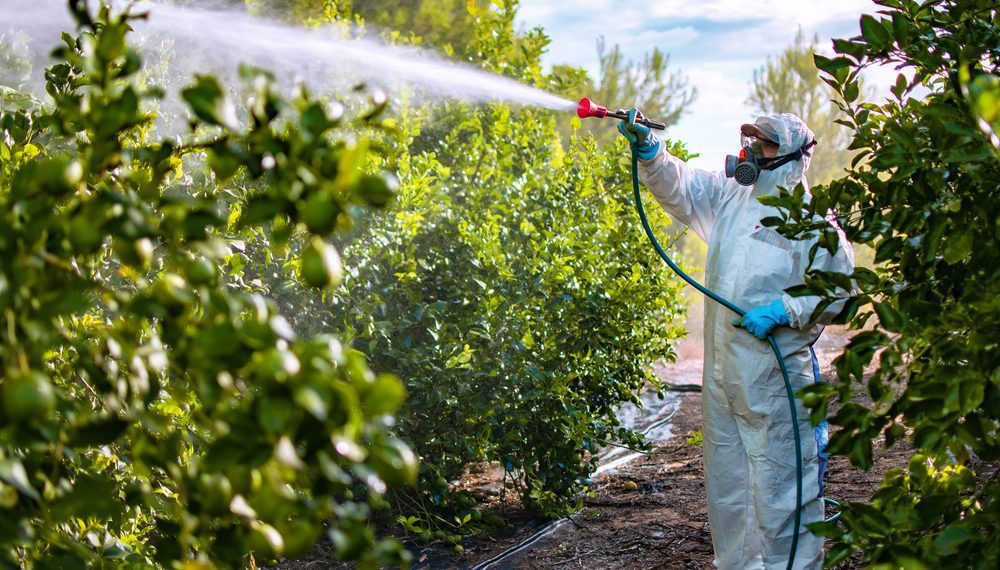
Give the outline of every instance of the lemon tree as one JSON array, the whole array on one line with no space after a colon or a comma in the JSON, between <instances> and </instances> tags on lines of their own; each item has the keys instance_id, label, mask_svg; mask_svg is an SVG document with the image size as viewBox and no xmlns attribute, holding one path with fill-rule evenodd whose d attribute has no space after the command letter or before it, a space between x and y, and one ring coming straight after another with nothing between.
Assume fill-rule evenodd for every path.
<instances>
[{"instance_id":1,"label":"lemon tree","mask_svg":"<svg viewBox=\"0 0 1000 570\"><path fill-rule=\"evenodd\" d=\"M879 14L861 16L858 36L833 41L836 56L814 58L826 82L836 91L857 156L847 176L815 190L811 199L788 193L775 202L785 207L784 219L769 220L791 237L821 231L824 247L837 247L834 232L809 224L809 213L823 215L832 207L849 239L874 247L876 270L860 268L853 275L858 294L850 299L839 319L859 330L835 363L840 382L809 387L803 400L819 418L832 397L842 403L830 422L840 428L831 438L830 449L866 469L872 465L875 442L882 437L887 445L909 438L916 451L904 469L891 469L870 502L845 505L842 527L826 524L814 529L835 539L826 563L833 566L857 550L872 567L941 568L994 568L1000 559L1000 483L990 465L1000 459L1000 379L997 342L1000 337L997 230L1000 163L1000 22L996 2L973 0L879 0ZM875 64L900 70L889 96L881 101L865 100L858 85L861 72ZM793 293L825 296L851 283L838 276L816 273ZM853 398L857 391L865 392L874 404L867 407Z\"/></svg>"},{"instance_id":2,"label":"lemon tree","mask_svg":"<svg viewBox=\"0 0 1000 570\"><path fill-rule=\"evenodd\" d=\"M388 491L414 483L417 467L415 453L386 430L405 393L397 377L372 372L363 355L329 334L304 336L295 333L275 302L244 281L246 240L265 239L277 250L292 242L309 244L295 252L313 296L339 283L343 271L337 250L328 240L348 223L336 215L349 209L357 216L386 202L394 191L386 176L364 170L379 150L368 150L366 132L379 127L378 109L348 105L346 112L306 93L283 98L261 70L245 69L251 98L246 105L231 103L227 88L210 76L197 77L182 92L192 130L179 138L157 139L150 105L165 95L140 79L141 60L127 42L133 12L91 11L86 2L69 2L79 27L54 53L56 61L46 72L48 98L42 106L25 97L0 111L0 443L0 565L15 567L229 567L307 552L326 533L341 557L368 567L405 562L407 556L395 542L380 539L367 522Z\"/></svg>"},{"instance_id":3,"label":"lemon tree","mask_svg":"<svg viewBox=\"0 0 1000 570\"><path fill-rule=\"evenodd\" d=\"M638 226L630 196L627 148L621 143L599 147L589 135L579 134L564 144L557 125L568 122L565 115L501 105L472 107L456 104L403 114L392 160L400 184L391 215L371 220L359 237L344 247L345 285L337 300L292 311L303 325L343 327L375 368L400 374L409 397L397 416L399 435L412 443L422 462L418 489L394 494L393 501L414 533L463 532L483 517L472 495L453 486L471 466L490 461L502 468L509 489L534 511L557 517L577 507L601 448L609 444L643 447L641 437L619 425L614 410L625 402L636 402L640 389L659 386L647 365L657 360L675 358L671 342L682 334L682 285L654 255ZM517 33L513 25L516 3L476 13L474 62L528 84L550 87L560 78L542 72L540 58L547 39L539 30ZM653 214L658 228L670 222L661 212ZM675 154L687 156L682 147L674 145Z\"/></svg>"}]
</instances>

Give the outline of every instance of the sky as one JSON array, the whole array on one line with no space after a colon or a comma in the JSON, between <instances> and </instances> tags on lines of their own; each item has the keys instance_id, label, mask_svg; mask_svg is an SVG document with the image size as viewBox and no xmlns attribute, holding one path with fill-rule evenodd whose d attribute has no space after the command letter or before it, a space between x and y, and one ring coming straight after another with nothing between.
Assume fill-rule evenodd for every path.
<instances>
[{"instance_id":1,"label":"sky","mask_svg":"<svg viewBox=\"0 0 1000 570\"><path fill-rule=\"evenodd\" d=\"M618 43L627 59L639 61L656 47L670 56L670 71L680 71L698 91L697 98L677 124L665 133L668 138L685 141L689 149L702 155L691 162L699 167L714 170L722 169L724 155L738 152L740 123L751 122L755 115L747 102L753 70L765 64L769 56L774 58L792 43L800 26L807 38L818 35L820 52L832 53L831 38L849 38L859 34L859 18L862 13L874 13L877 8L870 0L757 0L575 0L571 2L548 0L521 0L516 24L527 28L541 26L552 41L542 61L547 65L568 63L582 67L596 80L598 65L596 42L603 35L608 49ZM873 88L885 83L896 74L888 70L868 78ZM634 102L610 102L606 105L624 108L633 106Z\"/></svg>"}]
</instances>

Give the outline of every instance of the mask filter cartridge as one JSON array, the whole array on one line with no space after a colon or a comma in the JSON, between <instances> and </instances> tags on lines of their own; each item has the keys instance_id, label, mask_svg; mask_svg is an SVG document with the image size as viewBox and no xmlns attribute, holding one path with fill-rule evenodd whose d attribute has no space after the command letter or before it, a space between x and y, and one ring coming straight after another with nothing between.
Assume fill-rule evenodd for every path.
<instances>
[{"instance_id":1,"label":"mask filter cartridge","mask_svg":"<svg viewBox=\"0 0 1000 570\"><path fill-rule=\"evenodd\" d=\"M749 146L745 146L740 152L739 156L727 155L725 159L725 173L727 177L734 178L740 185L747 186L753 185L756 181L759 175L760 170L755 159L754 154Z\"/></svg>"}]
</instances>

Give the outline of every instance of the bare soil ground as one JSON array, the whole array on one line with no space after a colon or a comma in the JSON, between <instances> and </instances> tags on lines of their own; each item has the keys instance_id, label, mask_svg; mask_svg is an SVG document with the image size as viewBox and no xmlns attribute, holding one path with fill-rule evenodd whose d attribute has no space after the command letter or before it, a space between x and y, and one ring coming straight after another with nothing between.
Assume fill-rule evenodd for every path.
<instances>
[{"instance_id":1,"label":"bare soil ground","mask_svg":"<svg viewBox=\"0 0 1000 570\"><path fill-rule=\"evenodd\" d=\"M701 448L687 443L684 436L701 428L700 393L686 393L681 396L680 407L672 422L674 437L657 443L651 455L639 458L594 478L584 509L545 538L489 567L495 569L559 569L576 568L599 569L710 569L713 556L706 511ZM499 509L509 525L507 530L464 538L465 554L459 555L443 542L426 545L411 545L416 569L471 568L531 537L548 524L525 513L509 495ZM860 501L868 499L881 483L883 472L892 467L903 467L912 449L899 444L888 450L877 446L875 467L867 472L854 468L843 457L832 458L826 475L827 495L840 501ZM701 361L691 358L656 371L673 384L700 383ZM844 331L833 330L816 346L825 379L833 378L831 362L848 338ZM333 568L330 545L321 545L312 555L300 560L283 562L280 568ZM847 560L841 568L858 568L857 560ZM488 476L485 471L474 478Z\"/></svg>"},{"instance_id":2,"label":"bare soil ground","mask_svg":"<svg viewBox=\"0 0 1000 570\"><path fill-rule=\"evenodd\" d=\"M684 443L682 437L660 444L653 455L633 462L616 473L605 476L594 486L595 496L587 500L585 510L575 517L577 523L566 527L541 548L510 559L497 568L577 568L696 569L711 568L713 554L707 520L701 449ZM852 467L842 457L832 459L826 478L828 495L842 501L866 500L879 487L883 472L890 467L906 465L909 449L896 445L889 451L879 450L875 467L867 473ZM685 395L681 413L675 417L676 433L683 434L700 427L699 394ZM855 563L849 562L842 567L853 568Z\"/></svg>"}]
</instances>

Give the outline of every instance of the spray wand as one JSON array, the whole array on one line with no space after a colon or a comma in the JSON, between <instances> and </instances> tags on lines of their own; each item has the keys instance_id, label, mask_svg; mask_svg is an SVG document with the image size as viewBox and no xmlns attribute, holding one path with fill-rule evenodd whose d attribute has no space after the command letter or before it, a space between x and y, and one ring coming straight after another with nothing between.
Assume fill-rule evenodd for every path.
<instances>
[{"instance_id":1,"label":"spray wand","mask_svg":"<svg viewBox=\"0 0 1000 570\"><path fill-rule=\"evenodd\" d=\"M612 112L608 110L606 106L597 103L586 97L580 100L577 109L577 115L581 118L595 117L600 118L610 117L624 120L628 120L628 115L626 111L622 110ZM656 120L645 118L640 112L636 112L635 123L642 124L652 129L662 130L666 130L666 124Z\"/></svg>"},{"instance_id":2,"label":"spray wand","mask_svg":"<svg viewBox=\"0 0 1000 570\"><path fill-rule=\"evenodd\" d=\"M784 358L773 336L768 336L767 340L776 358L783 377L791 414L792 429L795 443L797 480L796 485L796 499L797 507L794 514L794 527L787 569L791 570L794 562L800 530L803 492L803 467L801 453L801 442L794 396ZM742 317L746 314L746 311L698 282L683 271L665 252L652 231L644 211L639 188L637 155L633 151L631 160L633 192L636 208L645 233L659 255L672 270L686 282L710 298ZM582 98L578 104L577 113L580 118L596 117L601 118L610 117L628 120L628 115L626 111L609 112L606 106L598 104L587 98ZM637 110L634 121L653 129L664 130L667 126L661 122L645 118ZM839 513L829 521L839 519ZM825 501L837 504L834 500L825 499Z\"/></svg>"}]
</instances>

